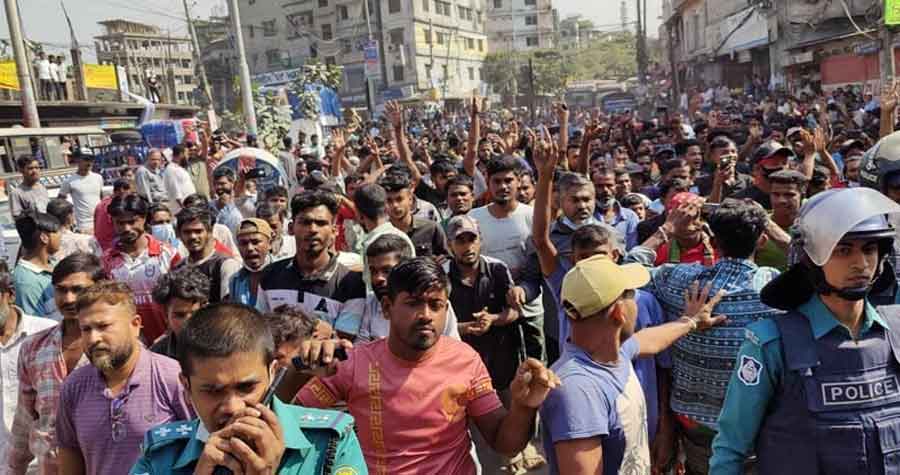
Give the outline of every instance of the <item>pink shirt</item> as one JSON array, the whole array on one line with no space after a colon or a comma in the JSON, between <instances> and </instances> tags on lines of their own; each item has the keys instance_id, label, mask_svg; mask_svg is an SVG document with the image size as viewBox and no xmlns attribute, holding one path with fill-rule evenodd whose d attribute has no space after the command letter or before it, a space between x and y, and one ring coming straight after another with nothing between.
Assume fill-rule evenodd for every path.
<instances>
[{"instance_id":1,"label":"pink shirt","mask_svg":"<svg viewBox=\"0 0 900 475\"><path fill-rule=\"evenodd\" d=\"M358 426L359 438L369 471L374 475L434 474L467 475L476 473L475 465L469 454L470 444L467 419L479 417L501 408L501 402L492 386L490 377L479 355L468 344L442 336L425 360L414 362L403 360L391 354L385 339L356 346L345 362L340 363L336 375L323 379L315 378L302 388L294 401L306 407L329 408L339 401L345 401Z\"/></svg>"},{"instance_id":2,"label":"pink shirt","mask_svg":"<svg viewBox=\"0 0 900 475\"><path fill-rule=\"evenodd\" d=\"M95 209L94 214L94 234L102 249L105 251L113 247L114 240L116 236L116 232L110 216L108 212L108 208L112 200L113 196L109 196L102 199Z\"/></svg>"}]
</instances>

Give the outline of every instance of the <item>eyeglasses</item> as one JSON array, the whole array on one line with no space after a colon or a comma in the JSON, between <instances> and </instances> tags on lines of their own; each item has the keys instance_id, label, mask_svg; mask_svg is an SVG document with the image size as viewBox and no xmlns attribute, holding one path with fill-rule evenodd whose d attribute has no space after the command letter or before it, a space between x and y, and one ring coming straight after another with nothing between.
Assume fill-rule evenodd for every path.
<instances>
[{"instance_id":1,"label":"eyeglasses","mask_svg":"<svg viewBox=\"0 0 900 475\"><path fill-rule=\"evenodd\" d=\"M110 406L111 432L113 442L117 442L123 438L125 434L124 413L124 407L127 401L128 396L125 392L111 401Z\"/></svg>"}]
</instances>

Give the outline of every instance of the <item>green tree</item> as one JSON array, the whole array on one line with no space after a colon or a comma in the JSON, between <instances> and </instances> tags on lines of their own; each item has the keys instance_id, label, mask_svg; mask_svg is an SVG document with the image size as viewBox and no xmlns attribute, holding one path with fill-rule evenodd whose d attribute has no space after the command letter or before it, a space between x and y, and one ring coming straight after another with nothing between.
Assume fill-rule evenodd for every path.
<instances>
[{"instance_id":1,"label":"green tree","mask_svg":"<svg viewBox=\"0 0 900 475\"><path fill-rule=\"evenodd\" d=\"M263 149L275 154L283 150L283 139L288 135L291 125L290 107L284 95L275 90L262 90L254 85L254 106L256 114L258 134L258 140Z\"/></svg>"},{"instance_id":2,"label":"green tree","mask_svg":"<svg viewBox=\"0 0 900 475\"><path fill-rule=\"evenodd\" d=\"M343 77L343 68L335 65L327 65L322 63L317 60L310 60L305 63L303 67L303 73L299 75L295 81L289 85L289 90L299 97L301 113L306 118L317 118L320 112L317 92L309 89L308 86L315 86L319 85L327 87L335 91L339 90Z\"/></svg>"}]
</instances>

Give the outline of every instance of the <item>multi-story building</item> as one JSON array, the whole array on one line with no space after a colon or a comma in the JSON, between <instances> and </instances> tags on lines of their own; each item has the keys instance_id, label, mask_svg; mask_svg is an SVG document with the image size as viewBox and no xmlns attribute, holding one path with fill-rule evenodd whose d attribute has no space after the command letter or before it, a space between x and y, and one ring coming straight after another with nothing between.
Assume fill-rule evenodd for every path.
<instances>
[{"instance_id":1,"label":"multi-story building","mask_svg":"<svg viewBox=\"0 0 900 475\"><path fill-rule=\"evenodd\" d=\"M264 80L286 80L309 59L315 58L327 64L339 64L345 69L341 93L345 106L362 107L366 105L367 76L374 79L377 98L382 99L401 99L419 97L461 99L481 88L483 60L488 48L484 25L485 17L484 0L406 0L368 1L368 6L361 0L240 0L239 5L249 66L253 74ZM376 68L370 67L367 75L364 52L371 36L377 46L379 60Z\"/></svg>"},{"instance_id":2,"label":"multi-story building","mask_svg":"<svg viewBox=\"0 0 900 475\"><path fill-rule=\"evenodd\" d=\"M552 0L484 0L488 3L487 20L486 25L490 52L518 51L556 47L556 14L552 6Z\"/></svg>"},{"instance_id":3,"label":"multi-story building","mask_svg":"<svg viewBox=\"0 0 900 475\"><path fill-rule=\"evenodd\" d=\"M884 47L879 40L873 39L879 27L877 15L871 15L881 3L876 0L857 0L850 2L785 2L766 0L665 0L663 7L666 32L663 36L670 46L669 58L673 60L682 84L689 86L726 84L731 87L744 87L756 77L779 87L785 87L795 93L806 91L810 93L819 88L826 90L853 85L862 86L876 93L880 90L880 72L879 55Z\"/></svg>"},{"instance_id":4,"label":"multi-story building","mask_svg":"<svg viewBox=\"0 0 900 475\"><path fill-rule=\"evenodd\" d=\"M158 76L164 103L193 104L196 85L191 43L189 38L173 36L167 32L163 32L159 27L122 19L114 19L99 22L104 28L104 33L94 39L99 64L112 64L125 67L129 90L143 95L147 94L147 78L151 75Z\"/></svg>"},{"instance_id":5,"label":"multi-story building","mask_svg":"<svg viewBox=\"0 0 900 475\"><path fill-rule=\"evenodd\" d=\"M565 18L559 22L558 32L559 32L558 46L563 49L575 49L588 47L592 42L603 38L604 32L596 28L591 20L583 17L582 15L572 15Z\"/></svg>"}]
</instances>

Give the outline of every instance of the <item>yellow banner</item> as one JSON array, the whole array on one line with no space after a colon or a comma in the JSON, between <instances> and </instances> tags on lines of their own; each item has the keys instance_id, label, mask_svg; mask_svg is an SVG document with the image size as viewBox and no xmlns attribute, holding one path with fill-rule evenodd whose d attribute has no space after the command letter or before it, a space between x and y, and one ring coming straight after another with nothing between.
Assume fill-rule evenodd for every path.
<instances>
[{"instance_id":1,"label":"yellow banner","mask_svg":"<svg viewBox=\"0 0 900 475\"><path fill-rule=\"evenodd\" d=\"M0 62L0 89L4 89L19 90L20 88L17 73L16 65L14 61L6 61L4 62Z\"/></svg>"},{"instance_id":2,"label":"yellow banner","mask_svg":"<svg viewBox=\"0 0 900 475\"><path fill-rule=\"evenodd\" d=\"M85 81L87 88L104 89L118 90L118 85L115 66L111 65L84 64L84 69Z\"/></svg>"},{"instance_id":3,"label":"yellow banner","mask_svg":"<svg viewBox=\"0 0 900 475\"><path fill-rule=\"evenodd\" d=\"M885 0L885 25L896 25L900 24L900 1L896 0Z\"/></svg>"}]
</instances>

